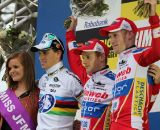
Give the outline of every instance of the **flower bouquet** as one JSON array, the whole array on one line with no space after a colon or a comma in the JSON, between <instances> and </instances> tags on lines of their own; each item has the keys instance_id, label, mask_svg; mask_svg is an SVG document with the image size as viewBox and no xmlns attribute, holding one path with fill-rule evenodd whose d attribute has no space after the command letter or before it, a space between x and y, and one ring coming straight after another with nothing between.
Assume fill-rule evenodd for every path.
<instances>
[{"instance_id":1,"label":"flower bouquet","mask_svg":"<svg viewBox=\"0 0 160 130\"><path fill-rule=\"evenodd\" d=\"M70 6L72 13L72 15L76 17L81 16L101 16L103 15L105 11L109 10L109 5L105 3L105 0L70 0ZM64 23L64 27L67 29L69 26L71 22L72 21L68 18L67 18Z\"/></svg>"},{"instance_id":2,"label":"flower bouquet","mask_svg":"<svg viewBox=\"0 0 160 130\"><path fill-rule=\"evenodd\" d=\"M16 52L17 51L24 50L28 50L33 43L34 43L35 39L35 37L25 31L22 31L16 28L9 27L8 29L0 29L0 70L3 64L6 60L8 56L12 53Z\"/></svg>"},{"instance_id":3,"label":"flower bouquet","mask_svg":"<svg viewBox=\"0 0 160 130\"><path fill-rule=\"evenodd\" d=\"M33 43L35 39L35 37L34 37L26 32L27 31L22 31L18 29L10 27L8 28L10 29L0 29L0 53L4 59L6 59L8 55L16 51L23 50L27 50Z\"/></svg>"},{"instance_id":4,"label":"flower bouquet","mask_svg":"<svg viewBox=\"0 0 160 130\"><path fill-rule=\"evenodd\" d=\"M137 5L133 10L134 14L138 15L137 16L146 18L149 17L150 9L150 4L147 3L146 5L144 2L144 0L138 0L138 4ZM160 0L157 0L157 4L160 4Z\"/></svg>"}]
</instances>

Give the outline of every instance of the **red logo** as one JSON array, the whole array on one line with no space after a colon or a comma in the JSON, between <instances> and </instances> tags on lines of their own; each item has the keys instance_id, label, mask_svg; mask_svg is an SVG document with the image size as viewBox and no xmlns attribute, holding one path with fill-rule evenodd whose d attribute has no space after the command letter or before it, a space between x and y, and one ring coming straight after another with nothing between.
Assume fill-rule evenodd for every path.
<instances>
[{"instance_id":1,"label":"red logo","mask_svg":"<svg viewBox=\"0 0 160 130\"><path fill-rule=\"evenodd\" d=\"M123 77L121 76L125 76L131 72L131 68L129 67L126 68L128 69L120 71L116 76L118 78Z\"/></svg>"},{"instance_id":2,"label":"red logo","mask_svg":"<svg viewBox=\"0 0 160 130\"><path fill-rule=\"evenodd\" d=\"M106 99L108 96L108 94L107 93L103 93L90 91L84 91L84 95L86 96L98 98Z\"/></svg>"}]
</instances>

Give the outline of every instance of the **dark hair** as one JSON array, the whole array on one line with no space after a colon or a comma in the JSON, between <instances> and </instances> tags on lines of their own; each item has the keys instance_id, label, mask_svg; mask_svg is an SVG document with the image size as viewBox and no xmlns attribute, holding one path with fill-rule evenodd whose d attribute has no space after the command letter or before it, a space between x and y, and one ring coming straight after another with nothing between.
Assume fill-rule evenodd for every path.
<instances>
[{"instance_id":1,"label":"dark hair","mask_svg":"<svg viewBox=\"0 0 160 130\"><path fill-rule=\"evenodd\" d=\"M31 91L35 89L35 72L33 60L31 56L28 52L23 51L19 51L21 52L17 52L12 54L8 57L6 64L6 68L7 80L8 85L10 88L17 87L17 85L18 83L12 80L11 76L9 74L9 64L10 60L15 59L17 59L18 58L24 69L23 68L24 72L24 81L27 87L27 90Z\"/></svg>"},{"instance_id":2,"label":"dark hair","mask_svg":"<svg viewBox=\"0 0 160 130\"><path fill-rule=\"evenodd\" d=\"M61 39L57 38L59 41L55 40L52 41L51 47L53 50L55 52L59 50L63 51L62 52L62 54L60 60L63 60L64 48L64 47L63 43Z\"/></svg>"},{"instance_id":3,"label":"dark hair","mask_svg":"<svg viewBox=\"0 0 160 130\"><path fill-rule=\"evenodd\" d=\"M95 52L95 53L98 57L102 55L104 53L99 52ZM107 60L107 56L105 56L105 61L107 65L108 58Z\"/></svg>"}]
</instances>

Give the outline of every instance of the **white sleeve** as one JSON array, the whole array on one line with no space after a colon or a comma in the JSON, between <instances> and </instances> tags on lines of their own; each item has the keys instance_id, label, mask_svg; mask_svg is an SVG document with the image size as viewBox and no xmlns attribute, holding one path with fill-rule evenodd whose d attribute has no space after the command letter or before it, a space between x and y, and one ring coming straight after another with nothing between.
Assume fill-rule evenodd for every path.
<instances>
[{"instance_id":1,"label":"white sleeve","mask_svg":"<svg viewBox=\"0 0 160 130\"><path fill-rule=\"evenodd\" d=\"M40 79L38 83L38 88L41 89L42 89L43 84L46 78L45 79L46 75L43 75Z\"/></svg>"},{"instance_id":2,"label":"white sleeve","mask_svg":"<svg viewBox=\"0 0 160 130\"><path fill-rule=\"evenodd\" d=\"M73 95L77 100L80 104L82 104L83 96L83 89L82 84L78 77L75 76L73 79L73 86L72 87Z\"/></svg>"}]
</instances>

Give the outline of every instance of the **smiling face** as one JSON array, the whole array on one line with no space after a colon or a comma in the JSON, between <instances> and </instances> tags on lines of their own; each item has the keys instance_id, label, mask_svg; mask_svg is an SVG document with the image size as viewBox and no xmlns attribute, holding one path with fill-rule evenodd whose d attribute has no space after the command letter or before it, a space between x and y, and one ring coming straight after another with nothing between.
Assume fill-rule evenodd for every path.
<instances>
[{"instance_id":1,"label":"smiling face","mask_svg":"<svg viewBox=\"0 0 160 130\"><path fill-rule=\"evenodd\" d=\"M19 51L19 52L12 53L8 58L6 62L6 77L5 77L9 88L13 88L16 89L18 87L24 87L28 90L30 90L34 89L35 85L35 77L34 64L31 55L27 52L23 51Z\"/></svg>"},{"instance_id":2,"label":"smiling face","mask_svg":"<svg viewBox=\"0 0 160 130\"><path fill-rule=\"evenodd\" d=\"M19 58L13 58L15 59L11 59L8 64L9 74L13 81L18 82L19 82L23 81L24 77L24 70L23 66L20 62Z\"/></svg>"}]
</instances>

